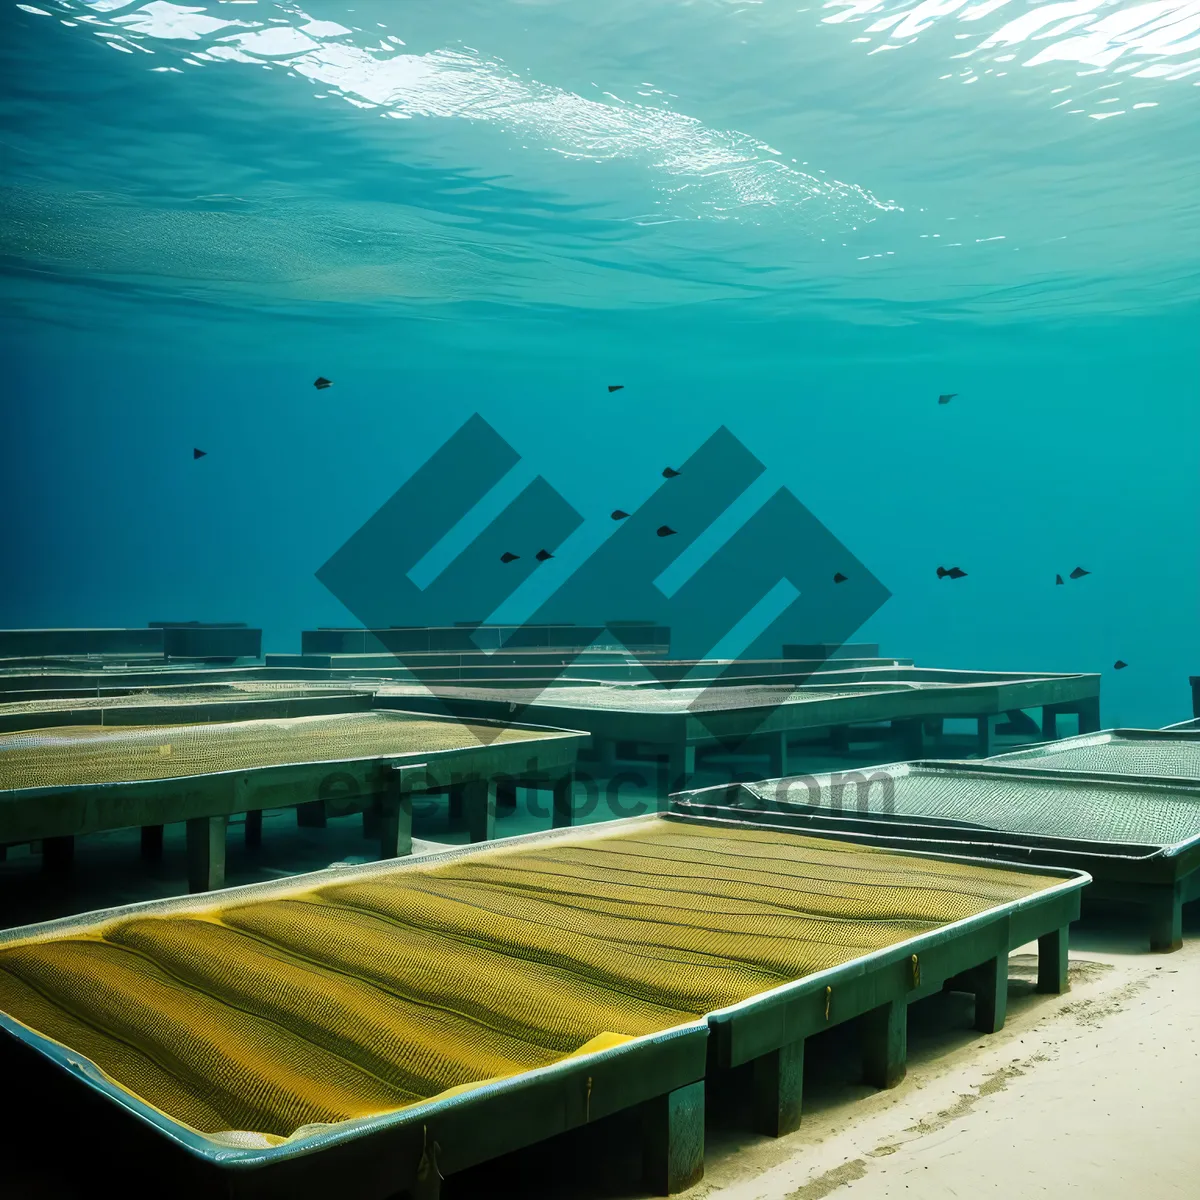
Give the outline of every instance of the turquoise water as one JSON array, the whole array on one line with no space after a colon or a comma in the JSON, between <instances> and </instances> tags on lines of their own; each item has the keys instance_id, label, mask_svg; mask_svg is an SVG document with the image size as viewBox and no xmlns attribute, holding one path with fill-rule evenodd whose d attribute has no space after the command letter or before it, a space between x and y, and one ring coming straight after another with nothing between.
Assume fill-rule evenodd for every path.
<instances>
[{"instance_id":1,"label":"turquoise water","mask_svg":"<svg viewBox=\"0 0 1200 1200\"><path fill-rule=\"evenodd\" d=\"M144 623L151 619L244 620L263 625L269 650L297 650L299 628L349 619L313 572L471 413L480 412L523 456L513 480L542 475L586 519L546 572L492 615L518 621L612 529L611 508L635 509L714 429L725 424L767 467L738 512L787 486L892 592L857 637L930 666L1104 671L1104 721L1157 724L1189 715L1187 675L1199 671L1197 313L1200 306L1200 3L942 1L937 3L489 2L166 0L0 0L0 243L6 402L0 448L4 557L0 626ZM1059 589L1053 579L1081 564L1093 574ZM937 565L962 565L966 580L938 581Z\"/></svg>"}]
</instances>

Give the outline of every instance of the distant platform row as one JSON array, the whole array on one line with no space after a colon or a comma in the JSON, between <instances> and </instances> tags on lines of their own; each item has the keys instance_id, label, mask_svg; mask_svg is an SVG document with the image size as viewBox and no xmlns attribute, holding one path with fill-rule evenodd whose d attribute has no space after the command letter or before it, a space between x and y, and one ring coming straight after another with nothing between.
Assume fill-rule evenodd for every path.
<instances>
[{"instance_id":1,"label":"distant platform row","mask_svg":"<svg viewBox=\"0 0 1200 1200\"><path fill-rule=\"evenodd\" d=\"M554 652L567 654L601 650L665 658L671 651L671 628L654 622L614 619L602 625L546 624L489 624L482 622L462 622L441 626L393 626L375 629L322 627L301 631L301 655L403 655L433 653ZM123 656L133 659L156 658L219 661L262 658L262 630L239 622L220 623L153 621L144 628L0 629L0 662L9 665L30 664L40 659ZM877 644L804 643L784 645L783 657L796 659L877 658Z\"/></svg>"}]
</instances>

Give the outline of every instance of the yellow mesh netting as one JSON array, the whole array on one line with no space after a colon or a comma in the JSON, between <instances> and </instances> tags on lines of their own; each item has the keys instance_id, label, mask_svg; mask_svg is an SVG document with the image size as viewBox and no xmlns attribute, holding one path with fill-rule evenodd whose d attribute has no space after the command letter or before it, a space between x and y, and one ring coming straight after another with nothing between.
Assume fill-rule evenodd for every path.
<instances>
[{"instance_id":1,"label":"yellow mesh netting","mask_svg":"<svg viewBox=\"0 0 1200 1200\"><path fill-rule=\"evenodd\" d=\"M601 1036L632 1037L665 1030L800 977L1052 886L1056 879L997 868L906 857L881 850L752 828L703 827L660 819L610 834L579 834L523 847L497 848L415 868L366 873L320 888L183 915L142 915L67 937L0 948L0 1010L89 1058L118 1083L181 1122L208 1133L238 1128L284 1138L302 1126L393 1110L438 1094L558 1061Z\"/></svg>"},{"instance_id":2,"label":"yellow mesh netting","mask_svg":"<svg viewBox=\"0 0 1200 1200\"><path fill-rule=\"evenodd\" d=\"M552 736L530 730L489 728L395 712L360 713L222 723L125 727L75 726L0 735L0 790L175 778L188 775L278 765L424 753Z\"/></svg>"}]
</instances>

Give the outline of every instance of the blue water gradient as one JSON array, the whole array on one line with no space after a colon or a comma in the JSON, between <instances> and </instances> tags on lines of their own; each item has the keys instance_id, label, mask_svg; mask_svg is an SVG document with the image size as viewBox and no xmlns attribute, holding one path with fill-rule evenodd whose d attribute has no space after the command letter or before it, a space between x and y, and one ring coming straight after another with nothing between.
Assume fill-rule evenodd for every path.
<instances>
[{"instance_id":1,"label":"blue water gradient","mask_svg":"<svg viewBox=\"0 0 1200 1200\"><path fill-rule=\"evenodd\" d=\"M784 484L815 512L894 593L861 635L929 665L1104 670L1105 721L1158 723L1187 715L1187 673L1198 671L1198 404L1200 3L942 1L935 3L509 2L50 0L0 3L0 291L6 398L0 448L1 625L135 624L156 618L242 619L265 625L269 649L297 649L299 627L347 619L312 573L461 421L478 410L588 521L545 570L543 588L609 532L612 507L630 510L722 423L767 465L759 500ZM938 563L963 565L967 580L938 582ZM1052 580L1079 564L1093 574L1061 589Z\"/></svg>"}]
</instances>

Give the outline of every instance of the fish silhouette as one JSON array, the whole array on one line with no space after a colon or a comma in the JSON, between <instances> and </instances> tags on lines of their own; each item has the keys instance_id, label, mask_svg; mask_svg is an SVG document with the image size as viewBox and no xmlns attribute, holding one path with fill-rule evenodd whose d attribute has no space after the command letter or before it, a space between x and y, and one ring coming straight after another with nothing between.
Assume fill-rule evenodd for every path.
<instances>
[{"instance_id":1,"label":"fish silhouette","mask_svg":"<svg viewBox=\"0 0 1200 1200\"><path fill-rule=\"evenodd\" d=\"M948 404L951 400L957 396L957 393L953 393L949 394L945 394L939 395L938 402L939 405L943 405Z\"/></svg>"},{"instance_id":2,"label":"fish silhouette","mask_svg":"<svg viewBox=\"0 0 1200 1200\"><path fill-rule=\"evenodd\" d=\"M667 466L662 472L662 476L667 479L678 477L680 472Z\"/></svg>"},{"instance_id":3,"label":"fish silhouette","mask_svg":"<svg viewBox=\"0 0 1200 1200\"><path fill-rule=\"evenodd\" d=\"M510 552L506 552L500 556L500 561L503 563L509 563L516 560L521 557Z\"/></svg>"},{"instance_id":4,"label":"fish silhouette","mask_svg":"<svg viewBox=\"0 0 1200 1200\"><path fill-rule=\"evenodd\" d=\"M1121 670L1126 668L1129 665L1123 661L1118 659L1114 664L1114 670Z\"/></svg>"},{"instance_id":5,"label":"fish silhouette","mask_svg":"<svg viewBox=\"0 0 1200 1200\"><path fill-rule=\"evenodd\" d=\"M966 572L957 567L952 567L947 573L948 577L955 579L963 578L967 576Z\"/></svg>"},{"instance_id":6,"label":"fish silhouette","mask_svg":"<svg viewBox=\"0 0 1200 1200\"><path fill-rule=\"evenodd\" d=\"M1064 585L1064 580L1061 574L1056 574L1055 581L1056 585Z\"/></svg>"},{"instance_id":7,"label":"fish silhouette","mask_svg":"<svg viewBox=\"0 0 1200 1200\"><path fill-rule=\"evenodd\" d=\"M323 377L318 377L314 382L314 387L319 390L323 390L331 386L332 381Z\"/></svg>"},{"instance_id":8,"label":"fish silhouette","mask_svg":"<svg viewBox=\"0 0 1200 1200\"><path fill-rule=\"evenodd\" d=\"M540 562L543 562L553 557L552 553L544 549L540 549L534 557Z\"/></svg>"},{"instance_id":9,"label":"fish silhouette","mask_svg":"<svg viewBox=\"0 0 1200 1200\"><path fill-rule=\"evenodd\" d=\"M194 448L193 453L193 459L196 460L206 456L208 452L198 449Z\"/></svg>"},{"instance_id":10,"label":"fish silhouette","mask_svg":"<svg viewBox=\"0 0 1200 1200\"><path fill-rule=\"evenodd\" d=\"M657 528L657 536L661 537L665 537L673 535L677 532L667 525L663 525Z\"/></svg>"},{"instance_id":11,"label":"fish silhouette","mask_svg":"<svg viewBox=\"0 0 1200 1200\"><path fill-rule=\"evenodd\" d=\"M1072 580L1076 580L1090 574L1091 573L1081 567L1077 567L1069 573Z\"/></svg>"},{"instance_id":12,"label":"fish silhouette","mask_svg":"<svg viewBox=\"0 0 1200 1200\"><path fill-rule=\"evenodd\" d=\"M626 519L630 514L620 509L616 509L611 514L611 518L615 521Z\"/></svg>"},{"instance_id":13,"label":"fish silhouette","mask_svg":"<svg viewBox=\"0 0 1200 1200\"><path fill-rule=\"evenodd\" d=\"M617 391L624 389L624 385L608 385L608 389L607 389L610 394Z\"/></svg>"},{"instance_id":14,"label":"fish silhouette","mask_svg":"<svg viewBox=\"0 0 1200 1200\"><path fill-rule=\"evenodd\" d=\"M847 577L839 572L834 574L833 581L836 585L847 581L848 577Z\"/></svg>"}]
</instances>

